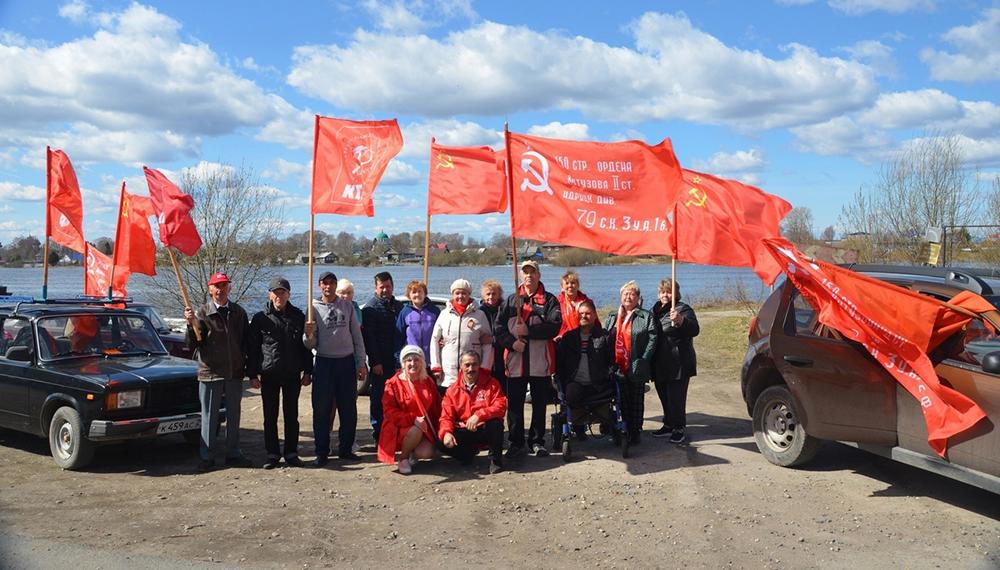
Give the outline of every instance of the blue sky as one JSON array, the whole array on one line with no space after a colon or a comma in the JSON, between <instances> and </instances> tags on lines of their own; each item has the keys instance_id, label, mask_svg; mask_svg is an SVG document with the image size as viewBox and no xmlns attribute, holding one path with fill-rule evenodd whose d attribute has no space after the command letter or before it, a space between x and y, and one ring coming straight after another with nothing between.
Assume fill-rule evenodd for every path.
<instances>
[{"instance_id":1,"label":"blue sky","mask_svg":"<svg viewBox=\"0 0 1000 570\"><path fill-rule=\"evenodd\" d=\"M318 215L317 229L369 236L376 231L423 230L429 137L444 144L501 146L504 120L517 132L586 140L642 139L654 143L669 136L683 166L749 182L812 211L817 232L838 222L841 208L861 186L873 183L880 162L929 132L959 135L967 165L991 181L1000 170L1000 2L917 0L776 0L769 2L471 2L456 0L273 3L260 0L197 2L0 2L0 241L43 230L45 145L67 150L84 190L86 239L113 235L120 182L145 195L142 164L176 175L186 168L212 170L227 164L252 166L286 211L287 232L307 230L313 114L355 119L399 118L406 144L375 193L375 218ZM435 216L433 230L485 237L508 229L507 216Z\"/></svg>"}]
</instances>

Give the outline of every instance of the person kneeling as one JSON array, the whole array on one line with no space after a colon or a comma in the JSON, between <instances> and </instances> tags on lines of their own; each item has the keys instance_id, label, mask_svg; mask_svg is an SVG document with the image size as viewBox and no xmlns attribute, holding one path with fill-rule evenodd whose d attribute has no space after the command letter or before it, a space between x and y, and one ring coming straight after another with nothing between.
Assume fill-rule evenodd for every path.
<instances>
[{"instance_id":1,"label":"person kneeling","mask_svg":"<svg viewBox=\"0 0 1000 570\"><path fill-rule=\"evenodd\" d=\"M433 458L436 438L435 426L431 423L441 415L441 402L435 381L428 376L423 350L416 345L406 345L400 353L402 369L387 380L382 397L384 419L378 442L378 460L384 463L391 464L395 462L395 454L399 450L398 472L405 475L411 473L416 460Z\"/></svg>"},{"instance_id":2,"label":"person kneeling","mask_svg":"<svg viewBox=\"0 0 1000 570\"><path fill-rule=\"evenodd\" d=\"M494 474L503 470L502 456L503 446L503 421L507 408L507 400L498 381L490 375L488 370L481 368L481 359L478 351L470 350L461 354L459 362L460 369L457 381L448 387L443 399L439 434L446 453L467 464L472 461L481 445L488 445L490 460L490 473Z\"/></svg>"}]
</instances>

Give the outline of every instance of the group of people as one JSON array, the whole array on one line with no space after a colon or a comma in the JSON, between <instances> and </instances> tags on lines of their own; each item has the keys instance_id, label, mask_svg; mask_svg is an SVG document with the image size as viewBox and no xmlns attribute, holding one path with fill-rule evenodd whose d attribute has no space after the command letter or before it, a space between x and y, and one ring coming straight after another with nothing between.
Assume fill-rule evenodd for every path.
<instances>
[{"instance_id":1,"label":"group of people","mask_svg":"<svg viewBox=\"0 0 1000 570\"><path fill-rule=\"evenodd\" d=\"M653 381L664 411L663 426L651 434L680 444L685 441L687 387L697 368L692 340L700 330L692 308L680 301L680 288L668 278L659 283L658 300L650 311L643 308L640 287L631 280L620 289L620 306L601 325L594 302L581 291L579 274L569 270L562 278L558 297L545 289L537 261L522 261L517 291L505 298L499 281L485 280L477 303L471 282L461 278L451 283L449 299L441 310L429 299L425 282L412 281L405 287L406 304L395 298L392 275L385 271L374 276L374 295L361 307L354 300L354 284L327 271L318 276L319 297L312 300L311 320L289 301L291 286L283 277L271 280L265 308L252 316L229 298L231 282L226 273L215 273L208 282L209 301L195 310L186 306L187 340L197 359L202 416L199 471L214 470L217 444L215 434L223 402L226 418L225 463L234 466L251 466L239 445L240 406L245 376L261 392L267 470L281 465L304 466L298 454L298 400L302 387L311 386L316 468L327 464L332 454L331 435L336 415L340 420L336 456L345 461L358 460L356 440L358 385L370 386L370 417L378 461L396 465L400 473L409 474L418 462L442 452L468 464L482 448L488 449L491 474L503 470L505 458L515 461L528 454L548 456L545 440L547 409L555 396L555 379L566 404L574 408L607 391L611 382L619 383L623 418L631 445L641 442L646 382ZM278 438L278 408L284 417L283 447ZM531 416L525 433L525 406L530 390ZM502 451L505 419L508 437L507 452ZM586 437L585 426L576 426L578 437Z\"/></svg>"}]
</instances>

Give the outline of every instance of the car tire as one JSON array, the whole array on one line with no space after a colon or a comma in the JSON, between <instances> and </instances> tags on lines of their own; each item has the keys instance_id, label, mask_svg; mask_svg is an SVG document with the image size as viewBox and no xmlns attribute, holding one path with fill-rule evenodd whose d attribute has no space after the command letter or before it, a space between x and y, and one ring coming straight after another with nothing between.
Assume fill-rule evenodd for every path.
<instances>
[{"instance_id":1,"label":"car tire","mask_svg":"<svg viewBox=\"0 0 1000 570\"><path fill-rule=\"evenodd\" d=\"M814 457L821 446L822 441L807 434L799 421L800 415L797 411L790 391L785 385L767 387L757 398L754 405L752 420L755 441L762 455L770 462L778 466L791 467L806 463Z\"/></svg>"},{"instance_id":2,"label":"car tire","mask_svg":"<svg viewBox=\"0 0 1000 570\"><path fill-rule=\"evenodd\" d=\"M53 414L49 427L49 441L51 454L56 464L63 469L70 470L75 470L83 468L92 460L94 452L94 444L86 438L82 420L78 412L72 407L65 406L60 408Z\"/></svg>"}]
</instances>

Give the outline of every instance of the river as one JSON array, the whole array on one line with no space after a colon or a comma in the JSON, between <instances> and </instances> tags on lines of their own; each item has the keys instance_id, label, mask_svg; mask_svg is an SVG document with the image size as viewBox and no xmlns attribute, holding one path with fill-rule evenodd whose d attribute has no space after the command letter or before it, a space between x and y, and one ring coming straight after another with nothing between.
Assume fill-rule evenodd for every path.
<instances>
[{"instance_id":1,"label":"river","mask_svg":"<svg viewBox=\"0 0 1000 570\"><path fill-rule=\"evenodd\" d=\"M678 264L677 279L682 289L682 297L688 304L731 298L740 286L751 299L763 299L769 290L750 269L686 264ZM588 266L576 268L581 277L581 288L600 308L617 302L620 286L630 280L636 280L643 294L645 307L651 307L655 300L658 281L670 275L670 265L623 265L619 266ZM500 281L506 293L510 292L514 274L511 265L500 266L430 267L428 288L431 294L447 296L451 282L459 277L467 279L473 284L477 299L479 284L490 277ZM324 271L332 271L339 277L346 277L355 283L357 301L362 302L371 295L374 275L381 271L389 271L393 276L397 294L401 294L410 280L422 279L422 266L347 267L332 265L316 265L313 272L317 276ZM42 268L0 268L0 285L6 285L11 294L41 296ZM48 298L73 297L81 294L83 289L83 274L81 266L49 268ZM307 266L295 265L269 268L272 273L287 278L292 286L292 303L303 307L307 289ZM134 275L129 285L130 295L138 301L149 302L166 310L166 316L172 316L180 311L170 307L147 284L145 275ZM560 278L567 268L542 264L542 281L550 292L558 295ZM266 279L249 298L240 301L249 311L261 306L266 298ZM169 275L170 267L159 267L160 272Z\"/></svg>"}]
</instances>

